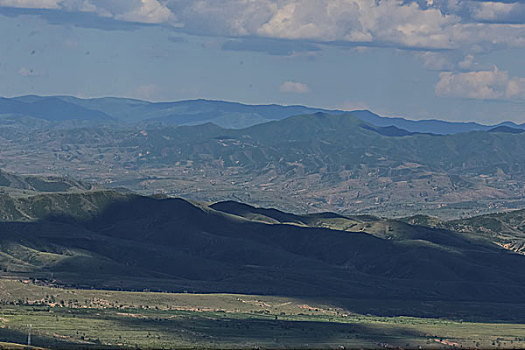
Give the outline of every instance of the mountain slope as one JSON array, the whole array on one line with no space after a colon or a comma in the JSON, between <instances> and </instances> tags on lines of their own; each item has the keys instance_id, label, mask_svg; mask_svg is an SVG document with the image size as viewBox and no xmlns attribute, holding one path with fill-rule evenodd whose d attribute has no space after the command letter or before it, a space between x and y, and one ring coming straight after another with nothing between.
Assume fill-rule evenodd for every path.
<instances>
[{"instance_id":1,"label":"mountain slope","mask_svg":"<svg viewBox=\"0 0 525 350\"><path fill-rule=\"evenodd\" d=\"M262 212L278 221L276 215L301 219L303 224L264 223L233 212L218 211L218 203L210 207L172 198L156 198L105 191L80 193L44 194L18 199L17 209L24 208L24 218L5 215L10 209L4 200L2 207L3 219L0 223L0 265L7 276L29 275L44 279L54 276L61 284L115 288L140 289L145 288L176 291L225 292L371 298L394 298L422 300L467 300L488 301L496 297L501 301L521 300L525 295L525 277L521 272L525 265L525 258L481 239L444 230L389 223L393 230L377 231L373 234L315 227L324 220L345 219L332 214L304 217L268 210ZM364 223L364 218L347 219ZM38 203L56 203L43 206ZM368 218L370 223L377 219Z\"/></svg>"},{"instance_id":2,"label":"mountain slope","mask_svg":"<svg viewBox=\"0 0 525 350\"><path fill-rule=\"evenodd\" d=\"M75 120L87 120L103 122L113 120L110 116L100 111L86 108L70 103L64 101L58 97L33 98L34 99L18 100L14 99L0 98L0 114L15 114L40 118L49 121L61 122Z\"/></svg>"},{"instance_id":3,"label":"mountain slope","mask_svg":"<svg viewBox=\"0 0 525 350\"><path fill-rule=\"evenodd\" d=\"M6 99L0 99L0 114L12 114L28 116L56 122L77 122L81 120L100 123L111 123L115 126L125 124L145 124L194 125L212 122L222 127L227 128L239 129L274 120L281 120L294 115L309 114L320 112L333 114L346 113L342 111L302 106L262 105L250 105L232 102L208 100L201 99L170 102L151 102L133 99L109 97L86 99L82 99L70 96L51 96L47 97L30 95ZM454 134L473 131L486 131L497 126L505 126L517 129L525 129L525 123L520 125L510 122L504 122L497 125L491 126L470 122L452 122L437 120L410 120L402 118L383 117L367 110L358 110L350 112L364 122L377 127L395 127L409 132L441 134Z\"/></svg>"},{"instance_id":4,"label":"mountain slope","mask_svg":"<svg viewBox=\"0 0 525 350\"><path fill-rule=\"evenodd\" d=\"M350 114L315 113L311 115L299 115L238 130L224 129L211 123L192 126L153 126L138 128L89 127L33 130L24 133L0 130L0 143L4 152L0 165L10 171L26 173L48 173L55 170L85 180L130 188L148 193L160 191L197 200L214 201L232 199L301 212L326 211L373 213L401 216L413 214L415 209L450 217L479 214L487 210L521 207L525 193L525 133L493 132L478 131L453 135L438 135L406 132L392 127L382 128L367 124Z\"/></svg>"},{"instance_id":5,"label":"mountain slope","mask_svg":"<svg viewBox=\"0 0 525 350\"><path fill-rule=\"evenodd\" d=\"M69 96L44 97L36 96L23 96L12 99L3 99L18 105L20 110L24 110L26 115L39 116L43 113L37 113L30 108L37 104L47 117L57 114L56 118L66 118L69 112L72 120L75 115L71 109L71 105L85 112L83 116L89 111L94 111L92 118L97 117L97 113L109 116L114 120L124 124L143 123L160 123L172 125L197 125L212 122L223 127L238 129L273 120L279 120L297 114L313 113L319 111L327 111L322 109L299 106L263 105L248 105L232 102L204 100L203 99L171 102L151 102L122 98L105 98L81 99ZM0 114L10 112L10 109L0 104Z\"/></svg>"},{"instance_id":6,"label":"mountain slope","mask_svg":"<svg viewBox=\"0 0 525 350\"><path fill-rule=\"evenodd\" d=\"M85 183L78 181L61 177L51 176L44 177L42 176L17 175L5 172L0 169L0 191L2 192L15 193L20 191L29 192L56 192L79 191L84 191L93 188L92 184Z\"/></svg>"},{"instance_id":7,"label":"mountain slope","mask_svg":"<svg viewBox=\"0 0 525 350\"><path fill-rule=\"evenodd\" d=\"M472 122L451 122L439 120L410 120L402 118L387 117L383 117L367 110L357 110L350 112L355 116L363 121L379 127L395 126L398 128L406 130L410 132L429 133L447 135L475 131L486 131L495 127ZM525 129L525 124L519 125L507 122L507 126L521 129ZM495 126L506 125L506 123L502 123Z\"/></svg>"},{"instance_id":8,"label":"mountain slope","mask_svg":"<svg viewBox=\"0 0 525 350\"><path fill-rule=\"evenodd\" d=\"M424 217L417 217L405 219L408 223L421 223L429 226L442 228L457 232L470 234L493 242L506 249L525 255L525 210L515 210L513 211L477 216L469 218L449 221L445 221L435 220L430 222Z\"/></svg>"}]
</instances>

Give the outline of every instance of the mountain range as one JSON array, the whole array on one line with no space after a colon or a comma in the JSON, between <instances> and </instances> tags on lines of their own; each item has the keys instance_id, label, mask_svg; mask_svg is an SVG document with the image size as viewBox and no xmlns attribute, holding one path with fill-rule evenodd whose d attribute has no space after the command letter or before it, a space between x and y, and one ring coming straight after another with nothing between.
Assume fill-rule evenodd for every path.
<instances>
[{"instance_id":1,"label":"mountain range","mask_svg":"<svg viewBox=\"0 0 525 350\"><path fill-rule=\"evenodd\" d=\"M232 102L207 100L190 100L171 102L151 102L133 99L108 97L101 98L83 99L70 96L38 96L30 95L11 98L0 98L0 115L11 120L13 116L28 117L54 124L61 123L77 125L81 123L88 123L92 125L116 125L141 123L145 124L196 125L210 122L222 127L238 129L275 120L281 120L294 115L305 114L312 114L318 112L333 114L346 113L340 110L331 110L301 106L261 105L250 105ZM500 126L505 126L517 129L525 129L525 123L519 125L512 122L505 122L495 125L487 125L471 122L452 122L436 120L421 120L415 121L402 118L389 118L380 116L368 110L357 110L351 112L354 116L363 121L378 127L384 127L393 126L411 132L442 134L453 134L478 130L488 130Z\"/></svg>"},{"instance_id":2,"label":"mountain range","mask_svg":"<svg viewBox=\"0 0 525 350\"><path fill-rule=\"evenodd\" d=\"M446 135L412 132L392 126L378 126L364 122L352 113L317 113L298 115L241 129L224 129L212 123L184 126L137 124L116 127L112 124L95 125L73 123L66 126L41 125L28 121L29 126L0 125L1 167L13 173L63 175L116 187L126 187L145 194L158 192L203 201L235 200L297 212L333 211L337 212L402 216L424 213L451 218L524 207L525 133L520 129L502 125L488 130Z\"/></svg>"}]
</instances>

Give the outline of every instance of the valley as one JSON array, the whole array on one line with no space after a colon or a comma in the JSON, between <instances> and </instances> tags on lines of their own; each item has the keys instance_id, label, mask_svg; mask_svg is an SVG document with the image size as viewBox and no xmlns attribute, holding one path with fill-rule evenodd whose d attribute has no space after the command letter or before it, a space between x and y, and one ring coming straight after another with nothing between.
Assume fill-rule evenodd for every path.
<instances>
[{"instance_id":1,"label":"valley","mask_svg":"<svg viewBox=\"0 0 525 350\"><path fill-rule=\"evenodd\" d=\"M522 275L525 217L523 210L450 221L419 215L396 220L366 215L348 216L329 212L301 215L229 201L211 203L188 201L163 195L143 196L124 189L117 191L61 177L23 176L2 172L0 191L0 347L14 348L27 341L27 325L31 323L32 345L46 348L191 348L302 347L323 348L342 347L481 347L520 348L525 340L523 326L525 283Z\"/></svg>"},{"instance_id":2,"label":"valley","mask_svg":"<svg viewBox=\"0 0 525 350\"><path fill-rule=\"evenodd\" d=\"M132 347L179 348L272 348L308 348L361 347L380 348L401 347L416 348L420 346L427 348L474 347L522 348L525 341L523 324L507 322L452 320L434 317L396 316L396 307L408 310L416 306L405 301L376 301L373 308L367 300L339 300L335 303L325 303L315 299L231 294L190 294L104 291L50 288L16 281L0 280L0 338L24 344L27 334L27 323L31 323L33 344L56 348L128 348ZM453 306L437 302L430 302L418 309L440 308L452 310ZM495 312L506 305L493 304Z\"/></svg>"},{"instance_id":3,"label":"valley","mask_svg":"<svg viewBox=\"0 0 525 350\"><path fill-rule=\"evenodd\" d=\"M0 350L129 350L444 349L525 349L525 0L0 0Z\"/></svg>"},{"instance_id":4,"label":"valley","mask_svg":"<svg viewBox=\"0 0 525 350\"><path fill-rule=\"evenodd\" d=\"M28 323L32 325L32 345L44 348L350 348L451 348L524 348L525 248L525 134L519 125L438 134L367 123L350 113L317 111L313 114L285 116L246 127L224 128L211 123L178 126L173 123L145 121L123 123L107 112L93 119L91 111L76 106L65 110L82 116L78 119L51 120L47 117L6 117L0 127L0 347L13 348L27 342ZM398 121L419 128L428 125ZM467 125L445 125L463 130Z\"/></svg>"},{"instance_id":5,"label":"valley","mask_svg":"<svg viewBox=\"0 0 525 350\"><path fill-rule=\"evenodd\" d=\"M400 217L422 214L451 219L520 208L524 206L525 180L522 175L525 162L525 135L519 125L512 127L505 125L494 128L446 135L406 131L393 126L379 126L365 123L350 113L319 113L287 117L281 114L281 119L245 128L225 129L211 123L187 126L146 122L117 122L109 116L101 125L98 119L61 121L41 120L43 125L32 123L31 128L19 118L16 123L0 126L1 168L12 173L60 175L117 188L124 187L143 194L161 193L201 201L233 200L303 213L331 211L347 214L353 213ZM382 125L389 119L378 117L375 123ZM275 105L271 111L281 108Z\"/></svg>"}]
</instances>

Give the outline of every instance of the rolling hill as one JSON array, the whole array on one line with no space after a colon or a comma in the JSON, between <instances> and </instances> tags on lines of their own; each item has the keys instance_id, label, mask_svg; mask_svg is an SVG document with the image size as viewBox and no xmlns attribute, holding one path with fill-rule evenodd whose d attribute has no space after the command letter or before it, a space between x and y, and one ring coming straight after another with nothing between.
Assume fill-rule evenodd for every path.
<instances>
[{"instance_id":1,"label":"rolling hill","mask_svg":"<svg viewBox=\"0 0 525 350\"><path fill-rule=\"evenodd\" d=\"M0 212L0 264L3 276L12 278L31 277L69 286L120 289L245 293L378 299L434 300L490 302L496 298L501 302L518 302L525 296L525 277L521 272L525 265L525 257L503 248L482 236L439 228L416 226L400 221L381 219L369 216L348 217L330 213L303 216L231 202L225 202L208 205L176 198L150 197L107 190L73 193L45 193L18 198L3 194Z\"/></svg>"},{"instance_id":2,"label":"rolling hill","mask_svg":"<svg viewBox=\"0 0 525 350\"><path fill-rule=\"evenodd\" d=\"M4 193L15 194L19 193L24 195L42 192L60 192L83 191L89 190L95 187L93 184L86 183L62 177L54 176L45 176L17 175L0 170L0 193Z\"/></svg>"},{"instance_id":3,"label":"rolling hill","mask_svg":"<svg viewBox=\"0 0 525 350\"><path fill-rule=\"evenodd\" d=\"M279 120L293 115L311 113L328 110L299 106L261 105L247 105L233 102L205 100L201 99L170 102L152 102L130 99L109 97L105 98L81 99L69 96L54 96L50 97L36 96L22 96L16 98L0 100L0 114L16 113L22 115L34 117L56 122L73 121L88 119L95 124L107 124L111 122L112 127L127 126L136 124L189 125L197 125L211 122L226 128L241 128L274 120ZM341 111L332 111L337 114Z\"/></svg>"},{"instance_id":4,"label":"rolling hill","mask_svg":"<svg viewBox=\"0 0 525 350\"><path fill-rule=\"evenodd\" d=\"M75 120L82 120L109 121L113 118L101 111L82 107L76 104L69 103L64 101L58 97L51 97L39 98L35 96L34 98L16 99L0 98L0 114L11 114L34 117L48 121L54 121L59 122Z\"/></svg>"},{"instance_id":5,"label":"rolling hill","mask_svg":"<svg viewBox=\"0 0 525 350\"><path fill-rule=\"evenodd\" d=\"M483 215L474 217L449 221L444 221L434 218L430 218L426 216L420 216L410 217L403 220L411 224L420 224L426 226L448 229L457 232L471 234L489 240L506 249L525 255L525 210L515 210L506 212Z\"/></svg>"}]
</instances>

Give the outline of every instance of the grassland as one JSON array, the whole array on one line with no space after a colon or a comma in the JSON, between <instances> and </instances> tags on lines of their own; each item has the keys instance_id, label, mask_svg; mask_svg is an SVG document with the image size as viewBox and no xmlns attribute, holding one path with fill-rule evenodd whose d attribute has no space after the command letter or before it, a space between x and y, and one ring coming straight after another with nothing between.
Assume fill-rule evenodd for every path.
<instances>
[{"instance_id":1,"label":"grassland","mask_svg":"<svg viewBox=\"0 0 525 350\"><path fill-rule=\"evenodd\" d=\"M507 348L525 348L525 324L502 322L469 322L439 318L396 316L386 316L358 313L342 306L310 299L269 296L223 294L187 294L64 289L39 286L27 281L1 280L0 285L0 341L22 343L26 342L27 324L32 324L33 344L44 347L70 347L179 348L353 348L359 347L372 348L384 347L435 348L451 347L478 348L496 347Z\"/></svg>"}]
</instances>

